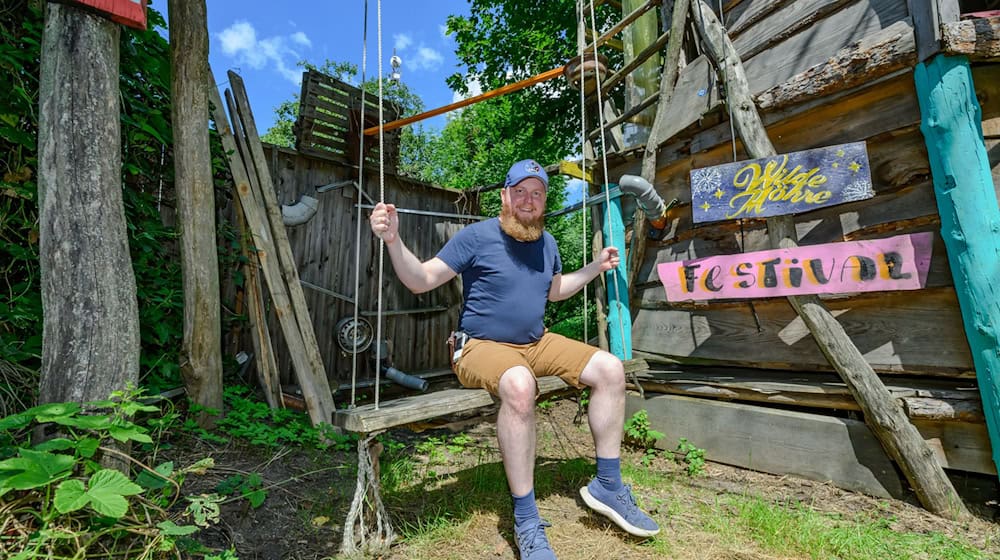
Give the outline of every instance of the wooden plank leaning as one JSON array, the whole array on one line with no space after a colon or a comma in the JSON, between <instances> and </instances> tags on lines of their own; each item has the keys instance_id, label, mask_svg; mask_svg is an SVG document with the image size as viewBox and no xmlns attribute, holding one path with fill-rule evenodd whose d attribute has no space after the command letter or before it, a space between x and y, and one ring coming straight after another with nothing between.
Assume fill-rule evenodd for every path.
<instances>
[{"instance_id":1,"label":"wooden plank leaning","mask_svg":"<svg viewBox=\"0 0 1000 560\"><path fill-rule=\"evenodd\" d=\"M864 413L866 422L890 457L898 464L924 507L935 514L952 519L967 519L970 514L931 450L842 327L817 296L788 297L790 303L810 330L817 345L848 387ZM736 130L748 154L754 159L777 155L751 97L745 71L735 48L710 7L701 0L692 0L692 17L708 53L724 71L727 96ZM768 235L773 248L797 246L794 220L790 215L767 219Z\"/></svg>"},{"instance_id":2,"label":"wooden plank leaning","mask_svg":"<svg viewBox=\"0 0 1000 560\"><path fill-rule=\"evenodd\" d=\"M276 197L272 179L267 167L262 145L256 127L242 78L232 70L228 74L232 92L235 98L237 113L249 148L244 154L245 161L252 163L257 179L257 191L261 193L276 249L281 271L287 286L295 319L300 331L312 375L310 381L315 387L314 396L323 413L322 423L330 423L335 406L310 315L299 279L297 267L286 232L280 206ZM307 395L303 386L303 396Z\"/></svg>"},{"instance_id":3,"label":"wooden plank leaning","mask_svg":"<svg viewBox=\"0 0 1000 560\"><path fill-rule=\"evenodd\" d=\"M235 183L235 189L241 201L250 231L277 316L289 350L293 366L306 401L312 424L329 423L333 410L332 396L324 369L315 367L307 358L304 340L295 318L289 295L289 286L283 281L278 264L272 256L277 254L271 231L251 188L246 169L237 146L233 131L223 108L223 102L213 79L209 90L210 100L213 106L212 116L226 152Z\"/></svg>"}]
</instances>

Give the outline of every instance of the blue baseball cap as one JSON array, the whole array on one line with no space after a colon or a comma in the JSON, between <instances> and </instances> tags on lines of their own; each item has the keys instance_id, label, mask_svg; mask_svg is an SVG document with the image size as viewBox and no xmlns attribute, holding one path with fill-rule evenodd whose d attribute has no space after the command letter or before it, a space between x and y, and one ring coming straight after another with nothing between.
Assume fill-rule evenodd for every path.
<instances>
[{"instance_id":1,"label":"blue baseball cap","mask_svg":"<svg viewBox=\"0 0 1000 560\"><path fill-rule=\"evenodd\" d=\"M519 161L511 166L506 176L504 184L504 189L513 186L528 178L533 177L540 179L547 190L548 184L548 176L544 169L535 161L531 159L527 159Z\"/></svg>"}]
</instances>

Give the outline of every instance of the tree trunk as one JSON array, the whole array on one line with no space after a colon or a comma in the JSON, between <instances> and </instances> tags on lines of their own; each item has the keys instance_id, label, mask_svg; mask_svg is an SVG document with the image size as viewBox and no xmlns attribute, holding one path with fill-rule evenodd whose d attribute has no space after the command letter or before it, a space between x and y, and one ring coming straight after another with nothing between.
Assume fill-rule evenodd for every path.
<instances>
[{"instance_id":1,"label":"tree trunk","mask_svg":"<svg viewBox=\"0 0 1000 560\"><path fill-rule=\"evenodd\" d=\"M219 411L223 408L222 382L220 300L215 221L215 201L213 188L208 123L208 36L205 0L170 0L168 5L170 14L170 38L172 69L172 114L175 172L184 296L184 329L180 360L180 370L190 398L200 406ZM213 425L216 415L202 412L196 421L203 427Z\"/></svg>"},{"instance_id":2,"label":"tree trunk","mask_svg":"<svg viewBox=\"0 0 1000 560\"><path fill-rule=\"evenodd\" d=\"M122 193L119 88L119 26L73 7L53 3L48 5L42 41L39 102L40 108L38 144L40 257L44 318L40 402L85 401L109 398L110 393L138 380L140 346L136 286L128 245Z\"/></svg>"}]
</instances>

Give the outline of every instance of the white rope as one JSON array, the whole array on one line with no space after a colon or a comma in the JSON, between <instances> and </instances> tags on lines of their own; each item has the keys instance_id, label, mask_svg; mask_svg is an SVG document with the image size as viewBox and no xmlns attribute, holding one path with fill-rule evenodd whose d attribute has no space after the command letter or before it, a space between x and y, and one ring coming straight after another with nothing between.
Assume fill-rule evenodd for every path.
<instances>
[{"instance_id":1,"label":"white rope","mask_svg":"<svg viewBox=\"0 0 1000 560\"><path fill-rule=\"evenodd\" d=\"M367 17L368 13L367 0L364 0L364 16L361 76L361 101L359 131L358 198L356 221L355 255L354 270L354 288L353 325L354 330L352 356L351 391L350 408L356 407L356 389L358 348L357 331L359 320L360 292L360 267L362 208L362 194L364 190L364 144L365 112L366 98L364 85L366 77L367 49Z\"/></svg>"},{"instance_id":2,"label":"white rope","mask_svg":"<svg viewBox=\"0 0 1000 560\"><path fill-rule=\"evenodd\" d=\"M606 151L605 124L601 86L600 71L595 73L598 111L598 119L601 143L602 169L604 185L606 216L605 217L608 228L610 239L606 240L605 246L615 246L612 227L610 227L611 205L608 177L608 169ZM622 315L620 289L616 280L614 286L616 304L618 309L619 335L620 333L623 355L626 347L624 325ZM594 2L590 0L591 31L594 39L592 48L595 60L597 60L597 37L595 9ZM624 263L626 258L623 238L622 247L620 251L620 258Z\"/></svg>"},{"instance_id":3,"label":"white rope","mask_svg":"<svg viewBox=\"0 0 1000 560\"><path fill-rule=\"evenodd\" d=\"M384 142L383 93L382 48L382 1L378 0L377 16L378 42L378 82L379 140L379 201L385 203L384 172ZM381 348L383 320L382 312L383 306L383 293L384 255L385 245L384 240L380 238L379 245L378 298L377 307L376 352L374 402L374 409L379 410L380 382L380 373L382 361Z\"/></svg>"},{"instance_id":4,"label":"white rope","mask_svg":"<svg viewBox=\"0 0 1000 560\"><path fill-rule=\"evenodd\" d=\"M585 76L584 65L585 55L582 41L578 40L578 54L580 61L580 81L579 85L580 97L581 141L581 167L583 178L581 185L582 221L581 235L582 241L582 267L587 266L587 252L589 239L587 235L587 227L588 207L586 202L589 196L587 176L586 153L586 116L584 82ZM583 342L588 344L588 287L585 283L583 290ZM578 0L577 7L581 20L583 17L583 0ZM583 20L578 27L578 32L583 32Z\"/></svg>"}]
</instances>

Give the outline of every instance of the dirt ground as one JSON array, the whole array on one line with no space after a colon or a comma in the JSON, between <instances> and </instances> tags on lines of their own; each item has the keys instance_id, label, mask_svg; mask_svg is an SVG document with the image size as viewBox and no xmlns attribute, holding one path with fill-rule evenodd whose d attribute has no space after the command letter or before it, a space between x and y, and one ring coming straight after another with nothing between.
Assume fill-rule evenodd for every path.
<instances>
[{"instance_id":1,"label":"dirt ground","mask_svg":"<svg viewBox=\"0 0 1000 560\"><path fill-rule=\"evenodd\" d=\"M1000 557L1000 513L996 500L995 478L983 488L967 489L968 505L978 515L974 521L959 524L941 519L911 503L870 497L840 490L828 484L749 471L708 462L704 476L688 477L674 461L659 458L645 468L675 475L669 488L652 488L635 484L635 493L664 527L657 546L631 538L587 510L573 485L558 476L570 467L592 468L593 448L586 422L574 424L578 404L569 399L558 401L538 415L538 471L548 471L556 482L538 498L542 515L554 525L547 531L553 548L562 560L674 558L678 559L775 560L794 557L774 556L744 541L722 538L691 513L693 509L716 507L718 496L730 494L759 497L778 503L802 503L816 510L849 518L861 514L884 520L892 530L920 533L934 532L966 539L976 547ZM200 533L200 542L215 549L235 548L240 560L307 560L338 557L343 524L355 487L356 452L307 452L285 449L267 453L240 445L216 446L197 440L183 440L167 452L179 464L187 464L204 455L214 456L216 467L205 476L191 477L185 482L185 493L213 492L220 482L235 475L261 474L268 498L256 510L243 498L222 504L220 523ZM500 560L517 559L512 537L510 503L502 499L496 505L449 520L461 529L440 532L431 542L401 542L380 558L389 560L490 558ZM479 475L485 467L495 474L500 461L492 419L466 422L462 431L472 439L460 452L450 454L432 467L439 481ZM395 525L421 523L421 504L450 496L449 483L421 487L404 502L386 500ZM415 435L407 431L389 432L393 440L412 444L430 436L456 435L449 431L436 430ZM626 451L622 461L640 466L640 454ZM414 452L418 465L428 459Z\"/></svg>"}]
</instances>

